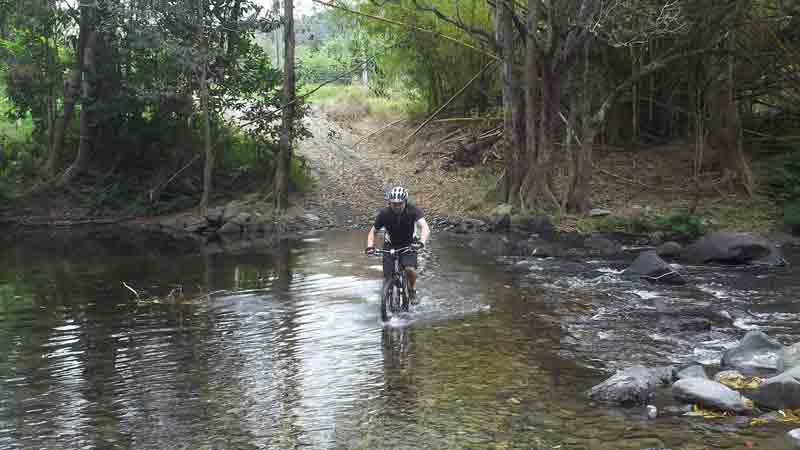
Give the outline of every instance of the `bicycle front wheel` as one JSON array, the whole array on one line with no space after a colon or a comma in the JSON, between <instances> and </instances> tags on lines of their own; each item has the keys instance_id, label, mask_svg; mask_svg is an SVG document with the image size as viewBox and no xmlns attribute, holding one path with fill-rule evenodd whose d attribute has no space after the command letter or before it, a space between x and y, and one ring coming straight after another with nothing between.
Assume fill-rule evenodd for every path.
<instances>
[{"instance_id":1,"label":"bicycle front wheel","mask_svg":"<svg viewBox=\"0 0 800 450\"><path fill-rule=\"evenodd\" d=\"M388 310L390 309L393 295L393 284L391 280L384 280L384 284L382 290L380 311L381 315L381 320L386 323L389 319Z\"/></svg>"}]
</instances>

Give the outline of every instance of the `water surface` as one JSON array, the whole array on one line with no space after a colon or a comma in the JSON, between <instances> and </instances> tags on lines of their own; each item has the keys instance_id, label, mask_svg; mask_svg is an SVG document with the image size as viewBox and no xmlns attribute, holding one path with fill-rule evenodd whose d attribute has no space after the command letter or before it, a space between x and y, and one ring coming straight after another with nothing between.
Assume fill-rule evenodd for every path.
<instances>
[{"instance_id":1,"label":"water surface","mask_svg":"<svg viewBox=\"0 0 800 450\"><path fill-rule=\"evenodd\" d=\"M706 345L698 357L690 340L685 353L673 343L664 352L652 330L632 329L625 315L660 311L673 302L721 302L751 318L725 330L740 336L746 327L759 327L789 343L798 330L794 297L800 285L790 270L684 268L701 287L660 289L620 279L616 271L624 261L530 261L524 271L511 268L520 261L497 262L473 251L459 238L437 235L421 263L421 305L402 318L383 325L379 319L380 260L363 256L364 233L328 232L223 253L222 247L150 240L119 233L34 235L7 241L0 253L0 448L195 449L405 449L480 448L641 449L654 446L676 449L737 448L789 449L782 437L789 425L741 426L733 419L710 421L685 417L644 418L643 408L615 408L589 403L581 393L607 376L605 369L637 362L658 363L717 357L724 346ZM656 404L669 405L668 390L663 390Z\"/></svg>"}]
</instances>

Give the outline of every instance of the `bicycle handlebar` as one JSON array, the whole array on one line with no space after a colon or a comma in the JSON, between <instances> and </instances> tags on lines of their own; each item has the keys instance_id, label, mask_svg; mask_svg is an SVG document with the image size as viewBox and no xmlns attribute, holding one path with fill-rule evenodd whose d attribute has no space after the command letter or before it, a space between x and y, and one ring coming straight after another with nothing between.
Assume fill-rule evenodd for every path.
<instances>
[{"instance_id":1,"label":"bicycle handlebar","mask_svg":"<svg viewBox=\"0 0 800 450\"><path fill-rule=\"evenodd\" d=\"M418 252L410 246L406 246L398 249L377 249L379 248L374 249L374 255L378 256L391 255L389 256L398 255Z\"/></svg>"}]
</instances>

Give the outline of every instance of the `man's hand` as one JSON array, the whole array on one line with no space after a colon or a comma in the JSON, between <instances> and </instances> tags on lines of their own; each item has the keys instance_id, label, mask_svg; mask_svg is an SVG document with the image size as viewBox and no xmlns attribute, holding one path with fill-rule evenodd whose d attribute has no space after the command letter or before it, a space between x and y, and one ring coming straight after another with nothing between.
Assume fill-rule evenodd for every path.
<instances>
[{"instance_id":1,"label":"man's hand","mask_svg":"<svg viewBox=\"0 0 800 450\"><path fill-rule=\"evenodd\" d=\"M373 247L367 247L365 250L365 254L369 256L371 256L375 254L375 248Z\"/></svg>"}]
</instances>

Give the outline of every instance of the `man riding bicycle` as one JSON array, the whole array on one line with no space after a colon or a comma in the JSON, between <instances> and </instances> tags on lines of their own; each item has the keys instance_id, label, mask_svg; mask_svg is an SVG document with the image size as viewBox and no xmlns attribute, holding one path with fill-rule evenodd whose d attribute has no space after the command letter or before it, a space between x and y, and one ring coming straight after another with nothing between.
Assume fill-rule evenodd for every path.
<instances>
[{"instance_id":1,"label":"man riding bicycle","mask_svg":"<svg viewBox=\"0 0 800 450\"><path fill-rule=\"evenodd\" d=\"M371 229L368 234L365 253L369 255L374 254L374 240L376 231L385 228L387 237L384 245L384 249L397 249L409 246L417 250L423 248L429 237L430 231L422 211L415 206L408 204L408 190L398 185L385 194L388 206L380 210ZM413 305L418 303L415 286L417 275L417 253L407 253L400 255L400 264L405 270L409 286L409 299ZM383 263L384 280L392 277L393 263L389 256L384 256ZM415 226L420 226L420 236L418 241L414 240Z\"/></svg>"}]
</instances>

